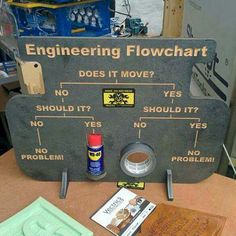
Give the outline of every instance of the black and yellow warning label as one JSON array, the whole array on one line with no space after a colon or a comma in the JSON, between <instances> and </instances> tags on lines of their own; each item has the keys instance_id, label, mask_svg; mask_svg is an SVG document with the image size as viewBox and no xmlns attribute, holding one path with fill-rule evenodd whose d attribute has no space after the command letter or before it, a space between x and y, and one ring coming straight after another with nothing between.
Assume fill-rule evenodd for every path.
<instances>
[{"instance_id":1,"label":"black and yellow warning label","mask_svg":"<svg viewBox=\"0 0 236 236\"><path fill-rule=\"evenodd\" d=\"M134 189L144 190L145 186L145 182L124 182L120 181L118 182L117 183L117 187L121 188L123 187L127 188Z\"/></svg>"},{"instance_id":2,"label":"black and yellow warning label","mask_svg":"<svg viewBox=\"0 0 236 236\"><path fill-rule=\"evenodd\" d=\"M103 103L104 107L112 108L113 107L134 107L135 105L135 89L103 89Z\"/></svg>"}]
</instances>

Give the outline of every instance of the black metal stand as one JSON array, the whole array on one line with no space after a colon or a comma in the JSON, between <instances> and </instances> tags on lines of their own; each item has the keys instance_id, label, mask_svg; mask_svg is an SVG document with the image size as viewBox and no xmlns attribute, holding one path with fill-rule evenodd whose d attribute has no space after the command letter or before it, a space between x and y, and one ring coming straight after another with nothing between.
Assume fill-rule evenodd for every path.
<instances>
[{"instance_id":1,"label":"black metal stand","mask_svg":"<svg viewBox=\"0 0 236 236\"><path fill-rule=\"evenodd\" d=\"M62 173L62 179L60 192L59 197L61 199L65 199L67 194L67 191L69 183L68 169L64 169Z\"/></svg>"},{"instance_id":2,"label":"black metal stand","mask_svg":"<svg viewBox=\"0 0 236 236\"><path fill-rule=\"evenodd\" d=\"M168 169L167 172L167 193L168 201L173 201L174 199L173 192L173 188L172 175L173 177L172 173L172 170Z\"/></svg>"}]
</instances>

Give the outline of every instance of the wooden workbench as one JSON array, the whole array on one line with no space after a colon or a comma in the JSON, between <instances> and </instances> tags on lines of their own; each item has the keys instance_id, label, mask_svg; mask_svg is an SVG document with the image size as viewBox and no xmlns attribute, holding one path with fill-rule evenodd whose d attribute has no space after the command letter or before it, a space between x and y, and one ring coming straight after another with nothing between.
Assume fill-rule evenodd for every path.
<instances>
[{"instance_id":1,"label":"wooden workbench","mask_svg":"<svg viewBox=\"0 0 236 236\"><path fill-rule=\"evenodd\" d=\"M88 218L117 190L116 183L98 183L90 182L82 183L76 182L70 183L66 200L60 200L58 197L60 187L60 183L54 182L44 182L36 181L24 175L17 166L14 156L14 152L12 149L4 155L0 157L0 222L6 219L19 211L41 196L52 203L91 230L95 236L107 236L112 235L107 231ZM185 207L227 217L227 221L223 232L223 236L232 236L236 235L236 181L216 174L206 180L197 184L174 184L174 195L175 199L171 204L178 206ZM165 188L165 184L146 184L145 191L134 191L155 203L167 202Z\"/></svg>"}]
</instances>

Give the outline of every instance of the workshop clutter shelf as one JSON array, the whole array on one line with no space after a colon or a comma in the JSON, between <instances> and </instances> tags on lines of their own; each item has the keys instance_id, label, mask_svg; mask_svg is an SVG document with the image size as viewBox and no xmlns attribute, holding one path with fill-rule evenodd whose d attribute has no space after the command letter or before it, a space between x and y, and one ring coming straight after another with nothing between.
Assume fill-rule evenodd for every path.
<instances>
[{"instance_id":1,"label":"workshop clutter shelf","mask_svg":"<svg viewBox=\"0 0 236 236\"><path fill-rule=\"evenodd\" d=\"M13 75L16 75L16 63L13 61L8 61L4 62L0 62L0 79L6 77Z\"/></svg>"},{"instance_id":2,"label":"workshop clutter shelf","mask_svg":"<svg viewBox=\"0 0 236 236\"><path fill-rule=\"evenodd\" d=\"M22 2L8 1L9 4L15 16L18 26L20 36L101 36L110 33L110 12L108 11L110 3L110 0L95 0L73 1L60 0L55 2L33 1Z\"/></svg>"}]
</instances>

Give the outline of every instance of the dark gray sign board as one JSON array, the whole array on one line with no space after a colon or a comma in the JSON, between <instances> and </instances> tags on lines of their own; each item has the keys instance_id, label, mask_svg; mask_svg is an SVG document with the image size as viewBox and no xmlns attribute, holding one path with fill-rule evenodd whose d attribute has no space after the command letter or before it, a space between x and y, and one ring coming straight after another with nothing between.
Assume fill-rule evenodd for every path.
<instances>
[{"instance_id":1,"label":"dark gray sign board","mask_svg":"<svg viewBox=\"0 0 236 236\"><path fill-rule=\"evenodd\" d=\"M123 172L120 166L120 151L129 144L139 142L147 144L153 149L156 160L156 165L153 171L146 177L138 178L139 181L154 182L165 182L167 168L173 171L173 181L190 183L200 181L208 177L216 171L219 164L224 138L226 132L229 115L229 110L225 103L219 100L207 98L194 98L190 96L190 83L192 70L194 63L207 63L214 59L216 43L212 40L152 39L108 39L98 38L94 39L70 38L20 38L19 43L20 58L25 61L34 61L41 64L46 91L44 96L33 96L19 95L10 100L7 107L7 116L18 163L25 174L39 180L52 180L59 181L63 170L68 169L70 181L86 181L87 157L86 150L86 135L93 132L102 134L104 139L106 176L102 181L133 181L138 179L129 176Z\"/></svg>"}]
</instances>

